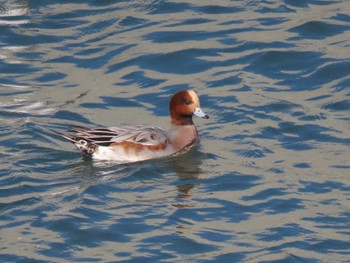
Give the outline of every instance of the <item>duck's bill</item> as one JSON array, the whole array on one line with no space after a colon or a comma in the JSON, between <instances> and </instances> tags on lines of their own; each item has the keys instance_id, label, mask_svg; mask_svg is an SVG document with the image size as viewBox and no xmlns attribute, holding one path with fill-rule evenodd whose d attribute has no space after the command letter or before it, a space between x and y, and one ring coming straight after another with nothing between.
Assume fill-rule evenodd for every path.
<instances>
[{"instance_id":1,"label":"duck's bill","mask_svg":"<svg viewBox=\"0 0 350 263\"><path fill-rule=\"evenodd\" d=\"M198 117L207 119L210 117L202 111L199 107L196 107L194 114L195 115Z\"/></svg>"}]
</instances>

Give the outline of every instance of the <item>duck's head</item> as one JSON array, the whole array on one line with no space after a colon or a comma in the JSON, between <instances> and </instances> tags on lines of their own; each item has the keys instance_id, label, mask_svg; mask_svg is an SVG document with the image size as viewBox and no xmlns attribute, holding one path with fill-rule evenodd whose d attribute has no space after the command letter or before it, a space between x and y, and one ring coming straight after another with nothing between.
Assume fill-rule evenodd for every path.
<instances>
[{"instance_id":1,"label":"duck's head","mask_svg":"<svg viewBox=\"0 0 350 263\"><path fill-rule=\"evenodd\" d=\"M200 107L200 102L198 96L196 92L192 90L183 90L173 95L170 101L170 113L173 124L178 125L193 125L192 116L195 115L202 118L208 119L210 117L202 111Z\"/></svg>"}]
</instances>

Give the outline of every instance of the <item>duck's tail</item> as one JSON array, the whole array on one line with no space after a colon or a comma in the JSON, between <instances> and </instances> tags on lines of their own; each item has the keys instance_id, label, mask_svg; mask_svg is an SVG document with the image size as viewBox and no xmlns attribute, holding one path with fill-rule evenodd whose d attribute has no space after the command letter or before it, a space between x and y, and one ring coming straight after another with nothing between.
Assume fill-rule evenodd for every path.
<instances>
[{"instance_id":1,"label":"duck's tail","mask_svg":"<svg viewBox=\"0 0 350 263\"><path fill-rule=\"evenodd\" d=\"M86 155L91 156L95 151L98 146L86 138L81 134L74 135L72 134L65 133L50 129L50 130L58 135L59 135L72 143L83 153ZM73 130L77 131L77 130L75 126Z\"/></svg>"}]
</instances>

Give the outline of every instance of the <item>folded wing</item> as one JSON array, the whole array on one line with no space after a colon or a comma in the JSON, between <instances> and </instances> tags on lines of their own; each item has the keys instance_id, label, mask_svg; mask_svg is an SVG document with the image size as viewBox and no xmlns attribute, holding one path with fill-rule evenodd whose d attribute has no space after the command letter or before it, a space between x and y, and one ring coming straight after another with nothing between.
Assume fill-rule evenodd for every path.
<instances>
[{"instance_id":1,"label":"folded wing","mask_svg":"<svg viewBox=\"0 0 350 263\"><path fill-rule=\"evenodd\" d=\"M168 139L167 135L164 130L157 127L147 126L125 126L121 127L101 128L93 128L93 129L77 126L73 126L75 127L71 127L71 131L76 133L64 133L56 132L73 143L75 144L80 143L83 141L90 145L101 146L107 147L114 143L124 142L128 142L150 146L157 145L161 143L165 143Z\"/></svg>"}]
</instances>

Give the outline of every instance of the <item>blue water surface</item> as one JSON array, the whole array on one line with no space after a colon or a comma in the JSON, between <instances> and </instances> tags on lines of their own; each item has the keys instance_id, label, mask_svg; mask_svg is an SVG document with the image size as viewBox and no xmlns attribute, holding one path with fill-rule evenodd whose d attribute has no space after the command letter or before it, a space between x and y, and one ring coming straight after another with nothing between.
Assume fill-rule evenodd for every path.
<instances>
[{"instance_id":1,"label":"blue water surface","mask_svg":"<svg viewBox=\"0 0 350 263\"><path fill-rule=\"evenodd\" d=\"M350 76L350 2L341 0L294 1L125 1L44 1L13 0L0 2L0 158L0 257L2 262L319 262L350 262L350 158ZM129 124L150 124L167 128L169 124L168 104L170 96L181 89L196 89L200 97L202 109L210 116L210 120L194 119L202 139L200 147L180 156L123 165L111 162L97 162L84 157L68 142L62 139L50 130L65 131L72 125L89 126L115 126Z\"/></svg>"}]
</instances>

